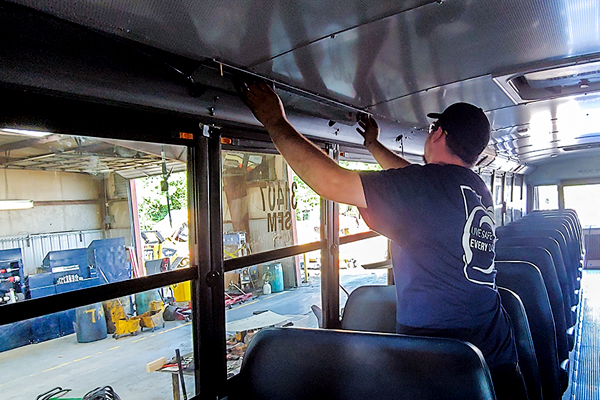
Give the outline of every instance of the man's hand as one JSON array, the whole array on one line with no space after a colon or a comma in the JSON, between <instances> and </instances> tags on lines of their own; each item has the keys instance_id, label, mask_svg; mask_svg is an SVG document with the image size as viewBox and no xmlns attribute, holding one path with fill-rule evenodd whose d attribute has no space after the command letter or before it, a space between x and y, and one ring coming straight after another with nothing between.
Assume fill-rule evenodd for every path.
<instances>
[{"instance_id":1,"label":"man's hand","mask_svg":"<svg viewBox=\"0 0 600 400\"><path fill-rule=\"evenodd\" d=\"M247 105L258 121L262 123L267 129L280 123L287 121L282 103L279 97L271 87L265 82L250 83L242 82L235 86L243 102Z\"/></svg>"},{"instance_id":2,"label":"man's hand","mask_svg":"<svg viewBox=\"0 0 600 400\"><path fill-rule=\"evenodd\" d=\"M356 129L359 134L363 136L364 140L364 145L366 148L370 147L373 143L377 142L379 134L379 128L377 123L372 116L365 113L358 114L358 121L359 127Z\"/></svg>"}]
</instances>

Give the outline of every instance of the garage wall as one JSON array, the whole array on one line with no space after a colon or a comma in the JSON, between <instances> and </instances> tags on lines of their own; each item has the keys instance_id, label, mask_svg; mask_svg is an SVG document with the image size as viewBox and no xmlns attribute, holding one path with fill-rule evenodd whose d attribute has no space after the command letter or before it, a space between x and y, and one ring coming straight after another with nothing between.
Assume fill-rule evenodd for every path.
<instances>
[{"instance_id":1,"label":"garage wall","mask_svg":"<svg viewBox=\"0 0 600 400\"><path fill-rule=\"evenodd\" d=\"M0 199L14 199L33 200L35 205L33 209L23 210L0 211L0 237L60 232L102 229L102 205L101 198L103 177L85 174L39 171L30 171L5 169L0 171Z\"/></svg>"}]
</instances>

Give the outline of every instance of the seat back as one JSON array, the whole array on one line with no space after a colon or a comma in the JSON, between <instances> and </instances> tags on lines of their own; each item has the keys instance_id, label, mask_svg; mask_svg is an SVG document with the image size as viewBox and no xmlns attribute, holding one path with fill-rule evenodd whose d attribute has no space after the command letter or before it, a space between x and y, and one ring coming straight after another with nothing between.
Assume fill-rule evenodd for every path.
<instances>
[{"instance_id":1,"label":"seat back","mask_svg":"<svg viewBox=\"0 0 600 400\"><path fill-rule=\"evenodd\" d=\"M574 289L579 289L579 285L578 276L579 276L578 267L573 264L569 256L569 251L565 237L561 232L555 229L545 229L513 224L511 224L496 228L496 236L499 238L524 236L525 237L550 237L556 240L561 250L566 271L573 284Z\"/></svg>"},{"instance_id":2,"label":"seat back","mask_svg":"<svg viewBox=\"0 0 600 400\"><path fill-rule=\"evenodd\" d=\"M341 328L345 330L351 330L373 332L396 333L396 293L395 286L368 285L359 287L350 293L345 306L341 322Z\"/></svg>"},{"instance_id":3,"label":"seat back","mask_svg":"<svg viewBox=\"0 0 600 400\"><path fill-rule=\"evenodd\" d=\"M564 301L551 256L545 249L537 247L496 247L496 260L503 261L526 261L532 263L540 270L550 303L554 321L559 360L561 362L568 359L570 350L567 337L567 326L565 316L565 309L570 311L570 303Z\"/></svg>"},{"instance_id":4,"label":"seat back","mask_svg":"<svg viewBox=\"0 0 600 400\"><path fill-rule=\"evenodd\" d=\"M419 400L482 399L490 400L495 398L489 370L480 351L471 344L451 339L413 337L404 335L293 328L272 328L260 331L248 347L241 369L229 398L233 400L296 400L329 399L360 400L369 399L388 400Z\"/></svg>"},{"instance_id":5,"label":"seat back","mask_svg":"<svg viewBox=\"0 0 600 400\"><path fill-rule=\"evenodd\" d=\"M529 400L542 400L542 396L541 379L534 346L525 309L523 304L517 294L508 289L499 287L498 290L502 300L502 304L509 316L512 323L517 349L519 365L526 385Z\"/></svg>"},{"instance_id":6,"label":"seat back","mask_svg":"<svg viewBox=\"0 0 600 400\"><path fill-rule=\"evenodd\" d=\"M496 281L498 286L512 290L520 297L524 305L530 325L530 330L532 337L541 378L543 398L547 400L560 400L566 387L564 383L565 376L560 367L556 339L554 320L550 304L541 273L536 266L528 262L506 261L498 261L495 263L497 271Z\"/></svg>"},{"instance_id":7,"label":"seat back","mask_svg":"<svg viewBox=\"0 0 600 400\"><path fill-rule=\"evenodd\" d=\"M577 305L577 300L571 279L567 274L564 263L563 256L557 241L555 239L548 237L529 237L518 236L514 237L504 237L498 240L495 247L508 247L525 246L542 247L549 251L552 257L563 295L566 299L570 300L570 305Z\"/></svg>"}]
</instances>

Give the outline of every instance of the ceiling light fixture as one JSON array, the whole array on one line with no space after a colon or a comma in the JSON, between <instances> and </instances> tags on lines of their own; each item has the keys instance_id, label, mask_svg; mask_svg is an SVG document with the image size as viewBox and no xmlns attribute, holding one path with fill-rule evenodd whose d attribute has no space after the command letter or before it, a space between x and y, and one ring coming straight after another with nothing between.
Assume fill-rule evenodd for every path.
<instances>
[{"instance_id":1,"label":"ceiling light fixture","mask_svg":"<svg viewBox=\"0 0 600 400\"><path fill-rule=\"evenodd\" d=\"M540 100L578 95L596 91L600 91L600 59L589 57L579 57L581 58L567 60L561 65L543 63L526 67L520 71L509 71L493 75L493 80L515 104L520 104Z\"/></svg>"},{"instance_id":2,"label":"ceiling light fixture","mask_svg":"<svg viewBox=\"0 0 600 400\"><path fill-rule=\"evenodd\" d=\"M7 128L3 128L2 131L8 133L18 134L23 135L35 137L44 137L52 134L51 132L43 131L29 130L19 129Z\"/></svg>"},{"instance_id":3,"label":"ceiling light fixture","mask_svg":"<svg viewBox=\"0 0 600 400\"><path fill-rule=\"evenodd\" d=\"M33 208L34 204L33 200L0 200L0 210L4 211L8 210L12 210L27 209Z\"/></svg>"}]
</instances>

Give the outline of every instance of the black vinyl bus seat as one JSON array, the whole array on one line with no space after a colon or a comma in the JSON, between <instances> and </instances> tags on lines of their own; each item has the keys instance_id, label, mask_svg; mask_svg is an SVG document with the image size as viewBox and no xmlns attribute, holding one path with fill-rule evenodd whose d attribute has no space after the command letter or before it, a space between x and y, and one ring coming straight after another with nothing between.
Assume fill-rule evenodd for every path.
<instances>
[{"instance_id":1,"label":"black vinyl bus seat","mask_svg":"<svg viewBox=\"0 0 600 400\"><path fill-rule=\"evenodd\" d=\"M541 378L527 316L524 306L518 295L509 289L498 287L502 303L511 320L515 337L516 344L520 369L523 375L527 390L528 400L542 400L542 395Z\"/></svg>"},{"instance_id":2,"label":"black vinyl bus seat","mask_svg":"<svg viewBox=\"0 0 600 400\"><path fill-rule=\"evenodd\" d=\"M563 215L555 213L534 213L526 215L531 219L533 223L542 220L554 226L562 232L566 233L561 227L562 224L568 233L569 237L569 243L571 251L571 256L576 263L581 261L582 251L582 233L580 229L572 219L572 217L568 213Z\"/></svg>"},{"instance_id":3,"label":"black vinyl bus seat","mask_svg":"<svg viewBox=\"0 0 600 400\"><path fill-rule=\"evenodd\" d=\"M360 287L351 292L345 307L342 319L342 329L347 330L394 333L396 320L396 295L395 286L370 285ZM513 292L504 288L499 288L499 292L502 298L502 303L513 324L520 365L526 384L530 400L541 399L541 380L533 343L525 310L520 298Z\"/></svg>"},{"instance_id":4,"label":"black vinyl bus seat","mask_svg":"<svg viewBox=\"0 0 600 400\"><path fill-rule=\"evenodd\" d=\"M551 237L557 240L561 249L563 256L566 271L568 275L574 283L574 287L578 289L577 282L580 275L578 262L573 260L572 254L573 250L570 236L564 230L564 226L557 227L554 223L546 221L540 218L531 218L525 221L520 220L499 228L500 232L498 237L502 237L507 230L511 236L518 236L518 232L534 232L535 236Z\"/></svg>"},{"instance_id":5,"label":"black vinyl bus seat","mask_svg":"<svg viewBox=\"0 0 600 400\"><path fill-rule=\"evenodd\" d=\"M568 374L560 367L559 363L553 314L541 273L537 267L529 262L499 261L495 263L497 271L496 281L498 286L506 288L516 293L521 299L524 305L529 323L542 383L542 392L544 400L560 400L564 391L568 385Z\"/></svg>"},{"instance_id":6,"label":"black vinyl bus seat","mask_svg":"<svg viewBox=\"0 0 600 400\"><path fill-rule=\"evenodd\" d=\"M569 264L574 266L573 273L579 276L581 275L580 264L581 252L579 243L574 233L567 222L562 218L554 216L549 216L545 217L541 216L534 216L530 218L523 220L523 223L536 228L537 229L556 229L562 234L565 239L568 251L567 255L569 259ZM518 225L521 221L520 219L517 223Z\"/></svg>"},{"instance_id":7,"label":"black vinyl bus seat","mask_svg":"<svg viewBox=\"0 0 600 400\"><path fill-rule=\"evenodd\" d=\"M468 343L450 339L416 337L404 335L298 328L271 328L260 331L251 342L245 355L239 374L231 385L230 400L302 400L325 399L362 400L368 399L389 400L434 400L495 399L490 373L481 353L476 347Z\"/></svg>"},{"instance_id":8,"label":"black vinyl bus seat","mask_svg":"<svg viewBox=\"0 0 600 400\"><path fill-rule=\"evenodd\" d=\"M558 229L565 237L567 241L569 249L569 256L574 264L578 264L581 262L582 254L582 239L581 232L578 227L569 214L545 213L536 212L529 214L524 218L516 222L520 223L522 222L527 224L534 225L538 227Z\"/></svg>"},{"instance_id":9,"label":"black vinyl bus seat","mask_svg":"<svg viewBox=\"0 0 600 400\"><path fill-rule=\"evenodd\" d=\"M529 214L533 216L541 215L544 216L550 216L562 218L571 226L576 238L576 244L575 253L576 261L579 265L580 272L582 271L583 267L584 247L582 226L576 211L572 209L561 209L559 210L536 210Z\"/></svg>"},{"instance_id":10,"label":"black vinyl bus seat","mask_svg":"<svg viewBox=\"0 0 600 400\"><path fill-rule=\"evenodd\" d=\"M524 237L550 237L555 239L558 243L561 250L567 275L573 283L573 287L576 291L580 288L578 266L573 266L570 258L567 244L563 234L559 230L553 229L538 229L534 227L523 226L512 223L505 226L499 227L496 230L496 234L497 238L526 236Z\"/></svg>"},{"instance_id":11,"label":"black vinyl bus seat","mask_svg":"<svg viewBox=\"0 0 600 400\"><path fill-rule=\"evenodd\" d=\"M568 326L566 320L565 309L570 312L570 305L564 301L552 259L550 254L547 250L537 247L496 247L496 260L501 261L526 261L532 263L540 270L550 303L555 325L559 361L562 362L568 360L571 347L569 342L567 330Z\"/></svg>"},{"instance_id":12,"label":"black vinyl bus seat","mask_svg":"<svg viewBox=\"0 0 600 400\"><path fill-rule=\"evenodd\" d=\"M350 293L346 303L341 321L341 329L348 330L389 333L396 333L396 302L397 300L395 286L391 285L365 285L357 288Z\"/></svg>"},{"instance_id":13,"label":"black vinyl bus seat","mask_svg":"<svg viewBox=\"0 0 600 400\"><path fill-rule=\"evenodd\" d=\"M508 247L525 246L540 247L544 248L550 252L563 293L563 297L570 300L571 307L577 305L578 301L571 279L568 276L565 268L563 256L558 243L555 239L548 237L504 237L499 239L496 243L496 247Z\"/></svg>"}]
</instances>

